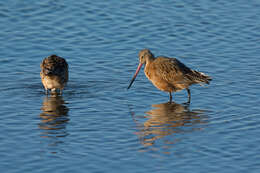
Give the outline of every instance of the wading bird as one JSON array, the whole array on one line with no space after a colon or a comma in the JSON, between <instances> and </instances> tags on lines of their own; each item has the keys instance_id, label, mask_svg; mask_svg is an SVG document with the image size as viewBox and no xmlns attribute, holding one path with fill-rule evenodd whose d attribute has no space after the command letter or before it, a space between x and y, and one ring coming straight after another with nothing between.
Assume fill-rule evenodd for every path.
<instances>
[{"instance_id":1,"label":"wading bird","mask_svg":"<svg viewBox=\"0 0 260 173\"><path fill-rule=\"evenodd\" d=\"M186 89L188 96L188 103L190 103L191 96L189 86L193 84L202 83L209 84L211 77L200 72L191 69L186 66L175 58L171 58L160 56L155 58L149 49L144 49L139 52L139 64L135 73L128 87L129 90L139 72L143 64L145 64L145 68L144 71L146 76L153 84L156 87L160 90L169 93L170 98L170 102L172 102L172 92L176 92L181 90Z\"/></svg>"},{"instance_id":2,"label":"wading bird","mask_svg":"<svg viewBox=\"0 0 260 173\"><path fill-rule=\"evenodd\" d=\"M68 65L65 59L55 55L51 55L43 60L40 66L41 67L41 71L40 74L42 83L45 89L46 94L48 94L48 90L50 89L52 93L56 92L57 89L59 89L61 95L63 90L65 86L68 81Z\"/></svg>"}]
</instances>

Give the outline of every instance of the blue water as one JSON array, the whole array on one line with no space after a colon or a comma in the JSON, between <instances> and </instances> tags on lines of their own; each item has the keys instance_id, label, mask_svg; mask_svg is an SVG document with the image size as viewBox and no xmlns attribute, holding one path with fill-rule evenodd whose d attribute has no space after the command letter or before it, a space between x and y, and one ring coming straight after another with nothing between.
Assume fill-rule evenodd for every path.
<instances>
[{"instance_id":1,"label":"blue water","mask_svg":"<svg viewBox=\"0 0 260 173\"><path fill-rule=\"evenodd\" d=\"M144 172L227 172L260 172L260 110L259 106L260 100L259 88L260 80L260 2L255 0L250 1L234 0L227 1L223 0L213 1L208 0L171 2L163 0L139 1L102 1L64 0L28 1L11 0L0 2L0 132L0 171L9 173L18 172ZM138 63L138 52L144 48L148 48L157 56L161 55L176 57L188 66L212 76L213 80L209 86L191 86L192 97L190 106L183 104L187 99L187 93L183 91L174 94L174 104L168 104L168 94L156 89L141 72L130 90L126 89ZM65 58L69 64L70 80L61 97L46 96L39 76L41 60L53 53Z\"/></svg>"}]
</instances>

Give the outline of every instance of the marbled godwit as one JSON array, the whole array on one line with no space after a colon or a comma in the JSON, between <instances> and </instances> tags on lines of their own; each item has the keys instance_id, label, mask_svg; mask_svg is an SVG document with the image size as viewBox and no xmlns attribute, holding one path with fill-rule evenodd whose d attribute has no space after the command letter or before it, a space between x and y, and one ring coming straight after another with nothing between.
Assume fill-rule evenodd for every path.
<instances>
[{"instance_id":1,"label":"marbled godwit","mask_svg":"<svg viewBox=\"0 0 260 173\"><path fill-rule=\"evenodd\" d=\"M55 55L51 55L43 60L40 66L41 67L41 71L40 74L42 82L46 92L47 95L48 93L48 89L52 90L51 91L51 92L55 92L57 88L58 89L60 90L60 94L62 94L62 90L63 90L68 80L68 65L65 59Z\"/></svg>"},{"instance_id":2,"label":"marbled godwit","mask_svg":"<svg viewBox=\"0 0 260 173\"><path fill-rule=\"evenodd\" d=\"M185 66L185 65L175 58L171 58L160 56L156 58L154 56L148 49L144 49L139 52L139 64L137 69L128 87L128 89L130 88L135 79L143 64L145 64L145 68L144 71L146 76L153 84L156 87L160 90L167 92L169 92L170 102L172 102L172 92L176 92L186 88L188 95L188 103L190 103L191 96L189 86L193 84L200 83L204 83L209 84L211 77L206 75L202 73L191 69Z\"/></svg>"}]
</instances>

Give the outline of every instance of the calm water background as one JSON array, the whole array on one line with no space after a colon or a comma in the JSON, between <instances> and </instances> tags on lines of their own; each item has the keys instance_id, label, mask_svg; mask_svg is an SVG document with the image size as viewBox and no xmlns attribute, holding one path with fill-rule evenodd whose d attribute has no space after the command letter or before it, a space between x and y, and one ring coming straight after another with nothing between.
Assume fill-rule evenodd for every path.
<instances>
[{"instance_id":1,"label":"calm water background","mask_svg":"<svg viewBox=\"0 0 260 173\"><path fill-rule=\"evenodd\" d=\"M224 0L212 1L208 0L175 2L162 0L140 1L96 1L52 0L40 1L28 0L24 1L11 0L0 2L0 144L0 168L1 172L140 172L260 172L260 107L259 87L260 81L260 1ZM144 48L150 48L155 55L176 57L190 67L211 75L214 79L210 85L205 87L195 86L191 88L192 102L189 107L183 104L187 99L186 91L182 91L174 95L175 104L167 104L169 94L158 91L146 78L142 71L130 91L126 89L138 63L138 52ZM39 65L43 58L52 54L56 54L67 59L70 66L70 81L62 97L46 97L39 76L40 69Z\"/></svg>"}]
</instances>

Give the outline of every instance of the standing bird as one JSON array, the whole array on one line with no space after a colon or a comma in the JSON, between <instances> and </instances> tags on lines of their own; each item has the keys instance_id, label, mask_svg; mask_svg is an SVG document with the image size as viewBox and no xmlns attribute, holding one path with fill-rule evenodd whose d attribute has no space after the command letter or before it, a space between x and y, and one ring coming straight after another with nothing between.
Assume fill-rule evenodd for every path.
<instances>
[{"instance_id":1,"label":"standing bird","mask_svg":"<svg viewBox=\"0 0 260 173\"><path fill-rule=\"evenodd\" d=\"M45 89L46 94L48 94L48 91L50 88L51 92L55 92L58 88L60 90L60 94L62 94L62 90L63 90L65 86L68 81L68 65L65 59L55 55L51 55L43 60L40 66L41 68L40 76L41 76L42 83Z\"/></svg>"},{"instance_id":2,"label":"standing bird","mask_svg":"<svg viewBox=\"0 0 260 173\"><path fill-rule=\"evenodd\" d=\"M208 84L212 77L206 75L202 73L191 69L185 66L185 65L175 58L171 58L160 56L155 58L149 49L144 49L139 52L139 64L137 69L128 87L128 89L130 88L135 79L143 64L145 64L145 67L144 71L146 76L153 84L157 88L162 91L169 92L170 102L172 102L172 92L176 92L186 88L188 95L188 103L190 103L191 96L189 86L193 84L202 83L202 82Z\"/></svg>"}]
</instances>

